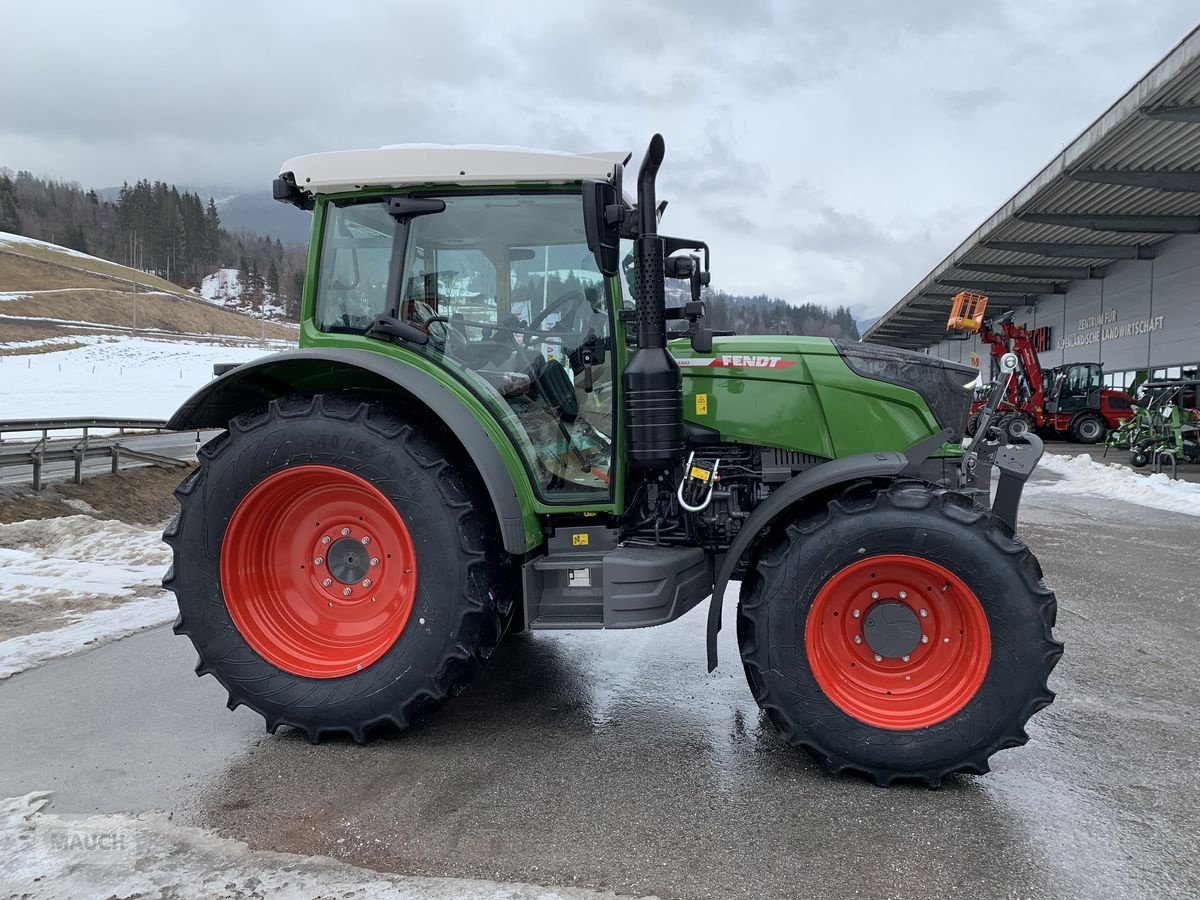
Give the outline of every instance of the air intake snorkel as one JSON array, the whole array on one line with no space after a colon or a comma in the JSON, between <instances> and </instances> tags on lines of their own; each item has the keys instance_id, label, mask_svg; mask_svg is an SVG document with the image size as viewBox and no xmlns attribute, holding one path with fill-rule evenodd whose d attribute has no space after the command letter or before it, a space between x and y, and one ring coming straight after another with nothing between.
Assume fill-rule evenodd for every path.
<instances>
[{"instance_id":1,"label":"air intake snorkel","mask_svg":"<svg viewBox=\"0 0 1200 900\"><path fill-rule=\"evenodd\" d=\"M665 153L665 144L661 135L655 134L639 169L637 181L638 234L635 240L635 270L634 287L638 320L638 344L623 375L627 456L632 467L643 469L668 468L679 460L683 451L682 388L679 366L666 350L664 240L658 236L655 179Z\"/></svg>"}]
</instances>

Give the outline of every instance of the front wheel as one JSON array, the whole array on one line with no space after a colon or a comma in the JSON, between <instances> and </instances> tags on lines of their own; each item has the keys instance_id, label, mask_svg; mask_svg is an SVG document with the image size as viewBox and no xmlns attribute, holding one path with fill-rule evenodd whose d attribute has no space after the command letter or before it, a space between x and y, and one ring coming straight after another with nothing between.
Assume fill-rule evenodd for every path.
<instances>
[{"instance_id":1,"label":"front wheel","mask_svg":"<svg viewBox=\"0 0 1200 900\"><path fill-rule=\"evenodd\" d=\"M1006 419L1004 425L1006 437L1010 443L1019 443L1034 430L1034 422L1031 416L1025 413L1016 413Z\"/></svg>"},{"instance_id":2,"label":"front wheel","mask_svg":"<svg viewBox=\"0 0 1200 900\"><path fill-rule=\"evenodd\" d=\"M1104 438L1106 429L1105 423L1101 417L1092 413L1085 413L1076 417L1069 426L1069 435L1072 440L1078 443L1089 444L1096 444Z\"/></svg>"},{"instance_id":3,"label":"front wheel","mask_svg":"<svg viewBox=\"0 0 1200 900\"><path fill-rule=\"evenodd\" d=\"M812 509L775 532L749 569L739 605L738 634L745 669L755 698L791 745L809 750L831 771L859 770L883 785L899 778L918 779L934 787L953 772L984 773L992 753L1026 743L1025 722L1054 698L1046 682L1063 649L1052 637L1056 603L1035 558L1000 521L958 494L912 481L881 488L869 483L858 484L819 509Z\"/></svg>"}]
</instances>

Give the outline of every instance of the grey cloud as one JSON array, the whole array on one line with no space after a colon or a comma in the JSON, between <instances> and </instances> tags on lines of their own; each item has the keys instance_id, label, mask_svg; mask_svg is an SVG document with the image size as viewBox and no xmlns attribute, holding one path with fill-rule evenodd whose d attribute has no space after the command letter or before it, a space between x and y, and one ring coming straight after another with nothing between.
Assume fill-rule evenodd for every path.
<instances>
[{"instance_id":1,"label":"grey cloud","mask_svg":"<svg viewBox=\"0 0 1200 900\"><path fill-rule=\"evenodd\" d=\"M403 4L369 0L175 4L135 0L113 5L43 0L5 8L6 47L1 59L0 164L101 187L147 176L189 185L228 184L262 188L288 156L320 150L411 141L506 143L579 151L628 149L639 161L650 133L663 131L669 148L661 179L670 230L711 241L722 287L804 299L859 303L875 313L889 306L1196 23L1192 0L1100 0L1058 6L1027 0L890 2L886 0L698 0ZM976 139L981 135L1020 135L1019 140Z\"/></svg>"}]
</instances>

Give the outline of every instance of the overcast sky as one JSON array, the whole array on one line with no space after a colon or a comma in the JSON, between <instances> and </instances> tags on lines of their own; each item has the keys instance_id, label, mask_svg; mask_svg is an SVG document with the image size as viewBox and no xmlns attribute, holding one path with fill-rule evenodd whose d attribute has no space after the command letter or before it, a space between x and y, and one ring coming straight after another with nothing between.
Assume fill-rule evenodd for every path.
<instances>
[{"instance_id":1,"label":"overcast sky","mask_svg":"<svg viewBox=\"0 0 1200 900\"><path fill-rule=\"evenodd\" d=\"M0 165L101 187L145 177L196 186L226 185L266 191L282 160L299 153L415 141L519 144L574 151L629 149L639 161L650 134L661 130L668 143L659 196L671 201L663 228L712 243L715 287L851 306L863 317L888 308L1198 23L1196 0L996 0L797 0L775 3L735 0L540 0L536 2L224 2L40 2L4 5L5 48L0 57Z\"/></svg>"}]
</instances>

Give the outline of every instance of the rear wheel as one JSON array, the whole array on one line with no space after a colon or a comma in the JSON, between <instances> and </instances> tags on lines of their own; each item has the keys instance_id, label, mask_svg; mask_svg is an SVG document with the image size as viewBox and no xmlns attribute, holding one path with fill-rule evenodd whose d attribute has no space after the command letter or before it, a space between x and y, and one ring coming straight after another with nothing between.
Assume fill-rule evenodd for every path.
<instances>
[{"instance_id":1,"label":"rear wheel","mask_svg":"<svg viewBox=\"0 0 1200 900\"><path fill-rule=\"evenodd\" d=\"M334 395L274 401L267 410L237 417L227 432L201 449L198 466L176 491L182 510L163 536L174 550L174 563L163 584L175 592L181 613L175 631L190 637L199 655L198 674L212 673L228 691L230 708L245 704L263 716L271 732L281 725L295 726L313 741L340 731L362 742L376 725L408 726L415 716L464 687L499 639L514 589L512 566L495 540L483 488L444 443L412 429L396 411Z\"/></svg>"},{"instance_id":2,"label":"rear wheel","mask_svg":"<svg viewBox=\"0 0 1200 900\"><path fill-rule=\"evenodd\" d=\"M1105 423L1101 417L1093 413L1084 413L1075 417L1069 425L1069 435L1072 440L1079 443L1090 444L1098 443L1105 435Z\"/></svg>"},{"instance_id":3,"label":"rear wheel","mask_svg":"<svg viewBox=\"0 0 1200 900\"><path fill-rule=\"evenodd\" d=\"M983 773L993 752L1026 743L1025 722L1054 699L1046 682L1063 649L1051 636L1056 604L1034 557L998 520L960 495L911 481L881 489L869 483L855 486L822 508L810 510L776 532L750 567L739 606L738 635L747 676L756 699L791 745L808 749L831 771L860 770L881 784L912 777L933 786L953 772Z\"/></svg>"}]
</instances>

